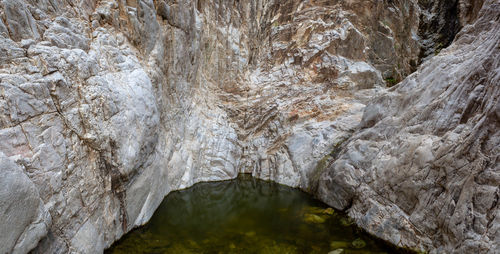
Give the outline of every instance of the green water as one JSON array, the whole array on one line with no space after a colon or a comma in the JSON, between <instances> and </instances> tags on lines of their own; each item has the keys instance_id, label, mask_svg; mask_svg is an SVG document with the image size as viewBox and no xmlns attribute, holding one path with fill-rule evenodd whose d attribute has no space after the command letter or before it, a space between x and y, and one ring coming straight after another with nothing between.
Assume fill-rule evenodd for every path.
<instances>
[{"instance_id":1,"label":"green water","mask_svg":"<svg viewBox=\"0 0 500 254\"><path fill-rule=\"evenodd\" d=\"M354 226L351 220L301 191L278 184L255 179L241 175L238 179L228 181L197 184L188 189L170 193L164 200L148 224L129 233L109 249L105 253L266 253L329 253L342 254L357 253L396 253L387 246L375 240Z\"/></svg>"}]
</instances>

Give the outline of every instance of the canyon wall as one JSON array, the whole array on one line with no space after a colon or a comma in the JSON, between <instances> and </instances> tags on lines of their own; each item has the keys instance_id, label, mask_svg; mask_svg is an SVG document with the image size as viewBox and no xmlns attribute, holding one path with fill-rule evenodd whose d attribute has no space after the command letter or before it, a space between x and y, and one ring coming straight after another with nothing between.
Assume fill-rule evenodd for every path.
<instances>
[{"instance_id":1,"label":"canyon wall","mask_svg":"<svg viewBox=\"0 0 500 254\"><path fill-rule=\"evenodd\" d=\"M396 243L418 249L431 249L438 253L497 253L500 248L500 151L500 5L497 1L486 1L486 7L481 10L476 21L462 29L451 46L441 51L438 55L427 61L415 72L393 89L388 89L367 105L359 128L345 145L336 160L332 161L320 178L319 197L336 208L348 211L358 224L373 234Z\"/></svg>"},{"instance_id":2,"label":"canyon wall","mask_svg":"<svg viewBox=\"0 0 500 254\"><path fill-rule=\"evenodd\" d=\"M189 187L196 182L230 179L242 172L307 190L337 208L348 210L361 226L377 236L401 246L433 250L469 248L485 252L484 246L498 241L498 205L498 163L492 158L498 154L498 122L491 113L498 104L498 5L492 1L364 1L307 1L243 0L237 1L109 0L1 0L0 5L0 188L1 233L0 253L99 253L132 228L146 223L165 195L173 190ZM442 203L450 207L458 206L456 221L466 216L478 227L471 230L470 223L456 224L439 217L426 221L422 220ZM478 170L487 171L484 177L469 184L468 194L457 203L457 188L473 175L456 157L468 156ZM444 180L436 173L419 180L407 177L422 168L427 172L454 171ZM373 151L361 153L356 142L362 142L385 154L379 158ZM395 177L379 177L363 185L362 180L380 170ZM468 143L457 143L470 136L471 142L480 142L478 150L464 151ZM466 244L469 234L485 236L479 245ZM384 162L392 151L402 152L400 160L391 164ZM473 217L463 209L479 200ZM419 127L408 131L412 118ZM434 202L436 206L426 206L423 199ZM468 115L457 120L456 111ZM476 78L461 86L473 73ZM458 39L447 48L462 27ZM397 88L386 89L405 79ZM487 136L486 142L472 136ZM379 192L385 203L374 197ZM493 116L482 121L481 115ZM450 100L439 96L449 94Z\"/></svg>"}]
</instances>

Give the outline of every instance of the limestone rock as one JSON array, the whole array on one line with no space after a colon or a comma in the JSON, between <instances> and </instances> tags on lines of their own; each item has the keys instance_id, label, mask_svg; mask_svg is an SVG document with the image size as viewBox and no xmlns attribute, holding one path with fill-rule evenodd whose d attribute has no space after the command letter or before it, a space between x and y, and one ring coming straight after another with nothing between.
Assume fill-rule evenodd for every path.
<instances>
[{"instance_id":1,"label":"limestone rock","mask_svg":"<svg viewBox=\"0 0 500 254\"><path fill-rule=\"evenodd\" d=\"M366 107L360 127L347 143L337 159L320 178L319 197L336 208L348 211L358 224L373 234L396 244L413 248L431 250L431 253L495 253L499 248L499 227L500 163L500 121L499 115L500 85L500 23L498 19L500 4L496 1L485 1L476 21L462 29L451 46L426 62L413 74L396 87L383 93Z\"/></svg>"},{"instance_id":2,"label":"limestone rock","mask_svg":"<svg viewBox=\"0 0 500 254\"><path fill-rule=\"evenodd\" d=\"M0 211L2 215L0 218L0 229L2 233L0 237L0 253L26 253L37 245L39 240L46 235L51 224L51 218L43 203L35 186L20 166L0 152Z\"/></svg>"},{"instance_id":3,"label":"limestone rock","mask_svg":"<svg viewBox=\"0 0 500 254\"><path fill-rule=\"evenodd\" d=\"M387 80L400 81L413 72L421 61L424 41L419 35L427 22L422 15L436 17L438 25L431 27L426 43L436 46L443 33L450 41L456 32L443 29L440 22L450 17L440 10L457 8L450 22L464 28L456 44L435 58L452 65L444 66L431 59L419 72L432 73L438 66L442 72L463 66L463 59L474 59L484 64L485 72L492 70L497 62L480 58L479 51L470 46L472 53L454 56L455 52L466 52L460 45L476 45L491 53L481 55L486 59L493 59L494 47L486 48L483 44L493 33L486 33L488 24L484 17L497 10L495 4L477 1L436 1L432 8L424 8L423 1L367 1L363 0L335 1L318 0L312 1L242 0L238 1L146 0L129 1L95 0L63 1L0 0L0 152L4 153L1 174L12 175L29 195L32 206L22 217L15 234L5 236L0 245L21 252L46 253L99 253L132 228L146 223L165 195L173 190L188 187L198 182L234 178L241 172L316 192L321 174L328 168L346 168L337 172L338 185L321 184L319 190L336 193L336 206L346 207L351 204L353 193L361 189L358 178L372 149L366 146L341 155L360 163L355 165L342 158L329 167L347 141L360 124L366 130L377 127L399 108L409 116L420 108L403 108L405 104L431 102L437 92L430 88L423 98L409 88L432 80L415 80L423 74L413 75L399 88L386 91ZM415 163L407 157L404 165L421 166L443 158L454 161L454 156L441 158L450 144L465 138L464 133L479 133L472 124L477 111L488 112L479 105L495 90L487 82L476 88L471 98L459 97L450 104L466 108L463 129L448 135L445 144L438 143L459 116L438 119L431 127L439 126L438 134L424 133L407 142L405 137L393 142L397 145L415 147ZM495 169L481 179L474 227L477 232L492 232L490 207L495 201ZM415 241L414 236L391 226L407 220L403 212L388 220L385 229L395 232L393 242L406 245ZM409 198L387 192L403 210L411 210L417 191L409 189ZM388 111L386 103L379 99L365 108L371 98L407 93L405 100L393 101ZM435 223L422 220L425 208L410 221L433 229ZM7 190L0 202L17 204L20 198ZM392 208L380 204L368 213L375 215L388 213ZM385 126L387 134L402 127L401 120ZM468 69L458 71L462 76L440 75L446 81L454 81L467 73ZM481 149L494 151L496 141L492 140ZM422 120L437 118L431 109ZM456 236L463 227L450 225ZM485 31L477 40L468 35ZM438 244L445 241L436 237L428 240ZM357 219L358 223L368 229L372 226ZM393 157L387 165L398 165ZM469 27L478 16L481 22ZM366 140L358 131L359 142ZM458 199L448 206L459 206ZM35 224L24 223L34 217ZM491 17L491 26L499 22ZM456 156L467 154L456 150ZM331 203L331 196L322 196Z\"/></svg>"}]
</instances>

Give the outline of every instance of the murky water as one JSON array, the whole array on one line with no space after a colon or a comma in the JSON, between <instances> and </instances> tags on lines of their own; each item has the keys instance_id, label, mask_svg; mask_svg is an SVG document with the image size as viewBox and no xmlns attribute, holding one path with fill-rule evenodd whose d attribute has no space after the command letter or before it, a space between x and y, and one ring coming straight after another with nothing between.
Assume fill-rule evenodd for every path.
<instances>
[{"instance_id":1,"label":"murky water","mask_svg":"<svg viewBox=\"0 0 500 254\"><path fill-rule=\"evenodd\" d=\"M352 221L301 191L274 183L254 179L247 176L241 176L237 179L223 182L200 183L188 189L170 193L164 200L148 224L129 233L109 249L105 253L277 253L329 253L342 254L357 253L395 253L395 251L370 237L354 226Z\"/></svg>"}]
</instances>

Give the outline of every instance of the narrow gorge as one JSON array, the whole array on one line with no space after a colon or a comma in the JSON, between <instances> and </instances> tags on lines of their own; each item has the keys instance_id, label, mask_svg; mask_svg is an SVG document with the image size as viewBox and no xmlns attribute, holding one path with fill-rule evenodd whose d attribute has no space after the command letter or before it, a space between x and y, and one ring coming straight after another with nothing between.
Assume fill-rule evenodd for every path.
<instances>
[{"instance_id":1,"label":"narrow gorge","mask_svg":"<svg viewBox=\"0 0 500 254\"><path fill-rule=\"evenodd\" d=\"M234 179L242 173L304 190L328 205L344 212L367 232L399 247L432 253L500 253L500 1L493 0L116 0L0 0L0 253L101 253L130 230L147 223L168 193L202 182Z\"/></svg>"}]
</instances>

